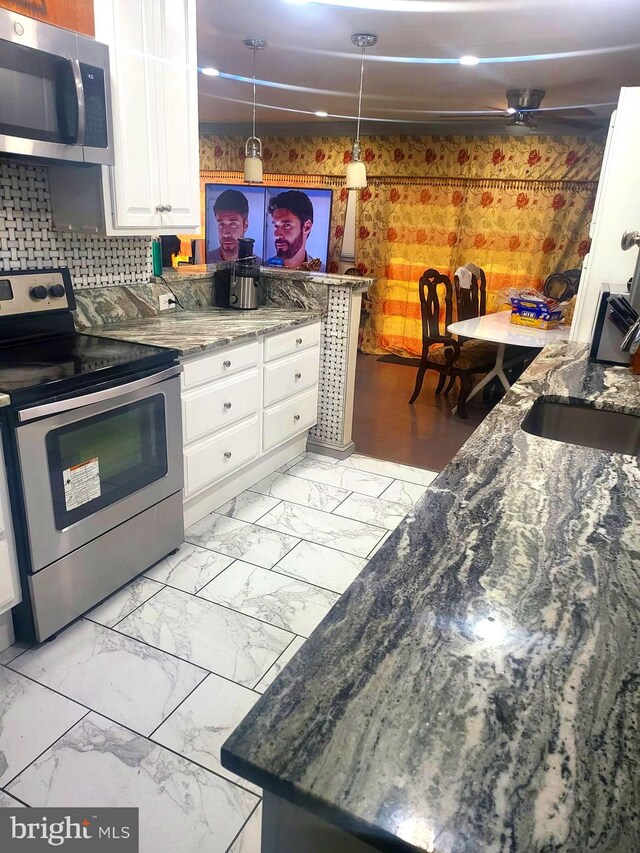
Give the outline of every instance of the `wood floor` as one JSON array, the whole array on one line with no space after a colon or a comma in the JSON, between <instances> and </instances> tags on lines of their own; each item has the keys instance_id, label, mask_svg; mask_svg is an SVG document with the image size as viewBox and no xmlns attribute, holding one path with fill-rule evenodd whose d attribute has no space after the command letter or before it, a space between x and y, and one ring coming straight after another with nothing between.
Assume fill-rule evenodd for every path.
<instances>
[{"instance_id":1,"label":"wood floor","mask_svg":"<svg viewBox=\"0 0 640 853\"><path fill-rule=\"evenodd\" d=\"M438 471L442 470L483 419L489 410L480 395L468 404L468 418L464 420L450 414L455 405L457 394L457 383L448 398L434 395L438 375L433 371L427 372L420 398L412 405L407 404L415 385L416 367L380 362L378 356L358 353L355 394L353 436L358 453L383 459Z\"/></svg>"}]
</instances>

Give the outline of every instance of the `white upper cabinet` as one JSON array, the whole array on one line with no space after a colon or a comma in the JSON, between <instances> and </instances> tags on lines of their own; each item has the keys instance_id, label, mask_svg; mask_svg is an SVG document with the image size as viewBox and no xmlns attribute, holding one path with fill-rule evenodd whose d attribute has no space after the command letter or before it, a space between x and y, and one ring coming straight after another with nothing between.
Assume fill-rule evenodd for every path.
<instances>
[{"instance_id":1,"label":"white upper cabinet","mask_svg":"<svg viewBox=\"0 0 640 853\"><path fill-rule=\"evenodd\" d=\"M107 233L172 233L197 230L200 224L195 0L99 0L95 4L96 38L110 45L111 81L115 158L115 166L104 168L105 222Z\"/></svg>"}]
</instances>

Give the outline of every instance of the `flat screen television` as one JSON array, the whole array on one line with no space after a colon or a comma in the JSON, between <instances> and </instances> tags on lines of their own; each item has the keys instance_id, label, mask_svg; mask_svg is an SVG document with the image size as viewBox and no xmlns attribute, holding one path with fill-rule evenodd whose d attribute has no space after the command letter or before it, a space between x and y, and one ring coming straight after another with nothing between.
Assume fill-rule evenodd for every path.
<instances>
[{"instance_id":1,"label":"flat screen television","mask_svg":"<svg viewBox=\"0 0 640 853\"><path fill-rule=\"evenodd\" d=\"M285 186L271 187L207 184L205 188L205 231L207 264L237 258L239 237L245 236L255 239L254 251L264 265L296 269L302 267L326 272L328 258L332 197L331 189L303 189Z\"/></svg>"}]
</instances>

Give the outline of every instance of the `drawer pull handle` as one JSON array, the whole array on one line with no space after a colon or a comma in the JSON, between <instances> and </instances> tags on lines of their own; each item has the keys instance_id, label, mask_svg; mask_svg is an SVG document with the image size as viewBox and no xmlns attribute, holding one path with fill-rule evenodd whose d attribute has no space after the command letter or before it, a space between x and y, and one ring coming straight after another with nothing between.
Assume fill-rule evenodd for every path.
<instances>
[{"instance_id":1,"label":"drawer pull handle","mask_svg":"<svg viewBox=\"0 0 640 853\"><path fill-rule=\"evenodd\" d=\"M227 410L229 410L230 409L232 405L231 402L225 402L224 404L224 408Z\"/></svg>"},{"instance_id":2,"label":"drawer pull handle","mask_svg":"<svg viewBox=\"0 0 640 853\"><path fill-rule=\"evenodd\" d=\"M295 375L295 379L298 380L302 378L302 374L299 372L298 371Z\"/></svg>"},{"instance_id":3,"label":"drawer pull handle","mask_svg":"<svg viewBox=\"0 0 640 853\"><path fill-rule=\"evenodd\" d=\"M300 337L296 339L296 344L299 345L303 343L303 339Z\"/></svg>"},{"instance_id":4,"label":"drawer pull handle","mask_svg":"<svg viewBox=\"0 0 640 853\"><path fill-rule=\"evenodd\" d=\"M230 459L232 455L233 454L229 451L226 451L224 454L224 458L226 459Z\"/></svg>"},{"instance_id":5,"label":"drawer pull handle","mask_svg":"<svg viewBox=\"0 0 640 853\"><path fill-rule=\"evenodd\" d=\"M231 366L231 361L229 360L225 360L223 363L223 367L226 368L230 368Z\"/></svg>"},{"instance_id":6,"label":"drawer pull handle","mask_svg":"<svg viewBox=\"0 0 640 853\"><path fill-rule=\"evenodd\" d=\"M300 416L301 415L297 414L293 416L295 421L299 421L300 420Z\"/></svg>"}]
</instances>

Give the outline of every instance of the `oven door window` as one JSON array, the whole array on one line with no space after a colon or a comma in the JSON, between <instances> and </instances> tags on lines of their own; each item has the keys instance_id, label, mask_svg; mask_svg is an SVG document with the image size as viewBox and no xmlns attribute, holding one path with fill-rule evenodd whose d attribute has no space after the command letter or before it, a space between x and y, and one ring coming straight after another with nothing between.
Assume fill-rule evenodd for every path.
<instances>
[{"instance_id":1,"label":"oven door window","mask_svg":"<svg viewBox=\"0 0 640 853\"><path fill-rule=\"evenodd\" d=\"M167 446L164 395L155 396L52 430L47 434L46 443L56 528L61 530L124 498L167 475Z\"/></svg>"}]
</instances>

